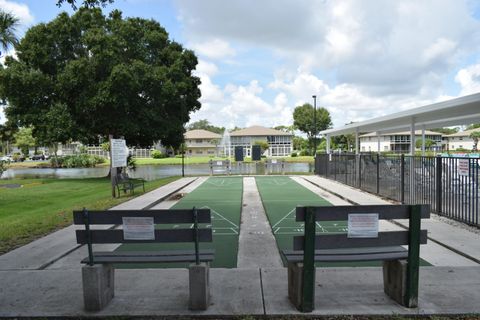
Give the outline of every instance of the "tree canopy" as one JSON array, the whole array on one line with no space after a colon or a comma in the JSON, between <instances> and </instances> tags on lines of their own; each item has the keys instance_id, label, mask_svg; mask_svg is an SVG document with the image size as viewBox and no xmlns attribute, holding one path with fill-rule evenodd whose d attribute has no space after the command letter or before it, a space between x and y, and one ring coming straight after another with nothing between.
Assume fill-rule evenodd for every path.
<instances>
[{"instance_id":1,"label":"tree canopy","mask_svg":"<svg viewBox=\"0 0 480 320\"><path fill-rule=\"evenodd\" d=\"M18 43L18 39L15 33L18 26L19 22L18 18L11 14L0 9L0 45L2 50L6 52L10 46L14 46ZM0 56L3 54L0 50Z\"/></svg>"},{"instance_id":2,"label":"tree canopy","mask_svg":"<svg viewBox=\"0 0 480 320\"><path fill-rule=\"evenodd\" d=\"M458 127L454 128L434 128L429 130L431 131L441 133L447 135L456 133L460 130L459 129Z\"/></svg>"},{"instance_id":3,"label":"tree canopy","mask_svg":"<svg viewBox=\"0 0 480 320\"><path fill-rule=\"evenodd\" d=\"M213 132L219 134L223 134L223 133L225 129L224 127L218 127L211 124L208 120L204 119L191 123L187 128L188 130L192 130L201 129Z\"/></svg>"},{"instance_id":4,"label":"tree canopy","mask_svg":"<svg viewBox=\"0 0 480 320\"><path fill-rule=\"evenodd\" d=\"M6 68L0 70L0 83L3 87L1 91L9 103L5 111L8 119L23 127L33 126L33 136L44 142L63 141L70 139L87 143L95 143L111 134L115 136L124 136L129 145L148 146L160 139L164 145L178 146L183 140L183 124L189 121L189 113L200 108L199 78L191 75L198 62L193 52L168 39L168 34L158 22L139 18L122 18L121 12L113 11L108 17L104 16L99 8L80 8L73 16L62 13L49 23L42 23L29 29L16 48L18 59L6 58ZM53 128L59 129L52 133Z\"/></svg>"},{"instance_id":5,"label":"tree canopy","mask_svg":"<svg viewBox=\"0 0 480 320\"><path fill-rule=\"evenodd\" d=\"M316 129L315 131L314 114L314 109L312 105L308 103L301 106L297 106L294 110L293 116L294 122L295 127L299 130L307 134L308 138L312 138L312 137L317 135L319 131L325 130L329 128L332 124L330 115L327 109L323 108L316 108Z\"/></svg>"},{"instance_id":6,"label":"tree canopy","mask_svg":"<svg viewBox=\"0 0 480 320\"><path fill-rule=\"evenodd\" d=\"M83 0L82 5L82 6L86 7L90 7L101 6L103 7L110 3L114 3L114 0ZM57 0L57 6L61 7L60 6L64 3L67 3L71 5L71 6L75 11L78 7L77 6L77 1L75 0Z\"/></svg>"},{"instance_id":7,"label":"tree canopy","mask_svg":"<svg viewBox=\"0 0 480 320\"><path fill-rule=\"evenodd\" d=\"M477 147L480 137L480 129L479 131L475 131L471 132L469 136L473 141L473 146L472 150L475 151L479 150L477 148Z\"/></svg>"}]
</instances>

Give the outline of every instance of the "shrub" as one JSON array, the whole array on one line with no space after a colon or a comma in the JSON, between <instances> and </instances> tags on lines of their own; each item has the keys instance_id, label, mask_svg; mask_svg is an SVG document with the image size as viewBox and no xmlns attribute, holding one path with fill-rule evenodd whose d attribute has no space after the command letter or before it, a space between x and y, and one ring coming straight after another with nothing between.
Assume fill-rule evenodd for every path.
<instances>
[{"instance_id":1,"label":"shrub","mask_svg":"<svg viewBox=\"0 0 480 320\"><path fill-rule=\"evenodd\" d=\"M297 157L298 156L297 152L292 152L291 157Z\"/></svg>"},{"instance_id":2,"label":"shrub","mask_svg":"<svg viewBox=\"0 0 480 320\"><path fill-rule=\"evenodd\" d=\"M160 159L168 157L167 156L167 155L158 150L153 150L151 153L152 158L156 159Z\"/></svg>"},{"instance_id":3,"label":"shrub","mask_svg":"<svg viewBox=\"0 0 480 320\"><path fill-rule=\"evenodd\" d=\"M310 154L310 152L306 149L304 149L300 151L300 156L309 156Z\"/></svg>"},{"instance_id":4,"label":"shrub","mask_svg":"<svg viewBox=\"0 0 480 320\"><path fill-rule=\"evenodd\" d=\"M58 157L58 167L63 168L77 168L94 167L98 164L104 163L105 159L99 156L86 154L78 154L76 155L71 155L60 157ZM52 166L55 166L55 159L51 157L51 162Z\"/></svg>"}]
</instances>

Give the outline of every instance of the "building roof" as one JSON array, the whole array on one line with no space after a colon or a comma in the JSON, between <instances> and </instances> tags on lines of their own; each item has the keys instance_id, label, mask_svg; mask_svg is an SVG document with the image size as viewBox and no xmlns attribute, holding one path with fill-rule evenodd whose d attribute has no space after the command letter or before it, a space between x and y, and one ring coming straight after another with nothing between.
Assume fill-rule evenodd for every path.
<instances>
[{"instance_id":1,"label":"building roof","mask_svg":"<svg viewBox=\"0 0 480 320\"><path fill-rule=\"evenodd\" d=\"M210 131L198 129L194 130L186 131L184 135L185 139L220 139L221 137L222 136L218 134Z\"/></svg>"},{"instance_id":2,"label":"building roof","mask_svg":"<svg viewBox=\"0 0 480 320\"><path fill-rule=\"evenodd\" d=\"M342 127L320 131L320 134L335 136L344 134L360 132L391 132L409 130L413 124L415 129L420 129L424 127L425 129L469 124L480 122L480 93L470 95L413 109L408 110L377 118L355 123L349 124Z\"/></svg>"},{"instance_id":3,"label":"building roof","mask_svg":"<svg viewBox=\"0 0 480 320\"><path fill-rule=\"evenodd\" d=\"M234 131L230 133L230 136L292 136L292 134L278 130L273 129L260 126L253 126L251 127Z\"/></svg>"},{"instance_id":4,"label":"building roof","mask_svg":"<svg viewBox=\"0 0 480 320\"><path fill-rule=\"evenodd\" d=\"M448 135L443 135L446 137L468 137L471 133L476 131L480 132L480 128L474 128L476 129L467 130L463 131Z\"/></svg>"},{"instance_id":5,"label":"building roof","mask_svg":"<svg viewBox=\"0 0 480 320\"><path fill-rule=\"evenodd\" d=\"M384 133L380 133L380 136L401 135L410 135L410 131L402 131L400 132ZM442 136L442 133L425 130L425 135L438 135ZM375 132L374 132L358 136L361 137L376 137L377 135L377 133ZM415 133L415 135L422 135L422 130L416 130Z\"/></svg>"}]
</instances>

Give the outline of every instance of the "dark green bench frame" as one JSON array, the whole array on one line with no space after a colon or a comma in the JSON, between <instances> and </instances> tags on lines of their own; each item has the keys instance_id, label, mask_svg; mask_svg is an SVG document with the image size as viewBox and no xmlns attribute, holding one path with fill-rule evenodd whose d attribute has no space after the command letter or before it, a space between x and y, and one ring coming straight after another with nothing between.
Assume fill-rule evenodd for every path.
<instances>
[{"instance_id":1,"label":"dark green bench frame","mask_svg":"<svg viewBox=\"0 0 480 320\"><path fill-rule=\"evenodd\" d=\"M134 194L134 189L141 186L143 190L144 193L145 191L145 180L140 178L131 178L125 173L119 173L115 178L115 186L117 189L117 194L119 198L120 196L120 190L123 190L124 194L126 191L130 190L131 194Z\"/></svg>"},{"instance_id":2,"label":"dark green bench frame","mask_svg":"<svg viewBox=\"0 0 480 320\"><path fill-rule=\"evenodd\" d=\"M214 260L214 249L199 249L200 242L212 242L212 228L199 228L200 223L211 223L211 216L210 209L194 209L144 210L126 210L92 211L85 210L73 212L73 220L75 225L85 225L85 230L76 230L77 244L87 245L89 256L80 262L88 265L82 270L83 280L85 308L90 311L98 311L108 304L114 294L114 268L112 264L190 262L194 262L197 267L197 274L202 273L206 276L205 300L199 308L197 303L192 306L192 296L190 303L191 309L199 309L204 310L208 305L208 263ZM193 223L193 228L185 229L155 229L155 240L124 240L122 229L92 229L91 225L122 225L122 217L152 217L155 225L162 224L176 224ZM175 250L140 252L93 252L93 244L136 243L180 243L178 242L193 243L193 250ZM101 292L100 296L94 298L88 288L92 286L96 288L95 292ZM87 267L104 266L104 270L98 271L89 271ZM98 272L99 276L86 275L89 272ZM90 284L91 278L97 279L98 284ZM98 280L97 277L104 277L104 280ZM110 284L105 287L103 283ZM108 274L105 278L102 274Z\"/></svg>"},{"instance_id":3,"label":"dark green bench frame","mask_svg":"<svg viewBox=\"0 0 480 320\"><path fill-rule=\"evenodd\" d=\"M304 236L294 236L293 250L287 250L281 251L288 263L288 291L289 299L299 311L310 312L314 310L315 290L315 262L362 261L383 261L384 283L385 293L404 306L412 308L418 306L419 259L420 244L427 243L427 230L421 230L421 219L430 217L430 205L368 205L362 206L304 207L296 207L296 221L301 221L305 223L305 229ZM347 220L350 213L379 213L379 219L409 219L409 231L389 231L379 232L377 238L348 238L347 234L316 234L316 221L342 221ZM401 246L408 245L408 251Z\"/></svg>"}]
</instances>

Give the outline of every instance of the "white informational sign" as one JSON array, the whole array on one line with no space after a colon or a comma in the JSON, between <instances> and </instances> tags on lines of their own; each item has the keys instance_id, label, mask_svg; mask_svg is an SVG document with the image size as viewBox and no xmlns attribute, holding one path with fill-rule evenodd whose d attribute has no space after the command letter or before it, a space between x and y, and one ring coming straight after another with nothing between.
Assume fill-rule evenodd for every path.
<instances>
[{"instance_id":1,"label":"white informational sign","mask_svg":"<svg viewBox=\"0 0 480 320\"><path fill-rule=\"evenodd\" d=\"M354 214L348 214L348 238L378 238L378 217L379 217L378 213L358 213Z\"/></svg>"},{"instance_id":2,"label":"white informational sign","mask_svg":"<svg viewBox=\"0 0 480 320\"><path fill-rule=\"evenodd\" d=\"M459 159L458 162L458 175L463 176L468 176L469 174L469 159Z\"/></svg>"},{"instance_id":3,"label":"white informational sign","mask_svg":"<svg viewBox=\"0 0 480 320\"><path fill-rule=\"evenodd\" d=\"M218 161L216 162L217 166L222 166L223 164L223 162L222 161Z\"/></svg>"},{"instance_id":4,"label":"white informational sign","mask_svg":"<svg viewBox=\"0 0 480 320\"><path fill-rule=\"evenodd\" d=\"M123 217L123 230L124 240L154 240L155 238L154 220L153 217Z\"/></svg>"},{"instance_id":5,"label":"white informational sign","mask_svg":"<svg viewBox=\"0 0 480 320\"><path fill-rule=\"evenodd\" d=\"M271 162L272 164L276 164L277 162L277 160L276 159L272 159Z\"/></svg>"},{"instance_id":6,"label":"white informational sign","mask_svg":"<svg viewBox=\"0 0 480 320\"><path fill-rule=\"evenodd\" d=\"M121 167L126 167L127 165L128 150L126 146L126 141L123 139L111 139L111 153L112 157L111 162L111 166L112 168Z\"/></svg>"}]
</instances>

